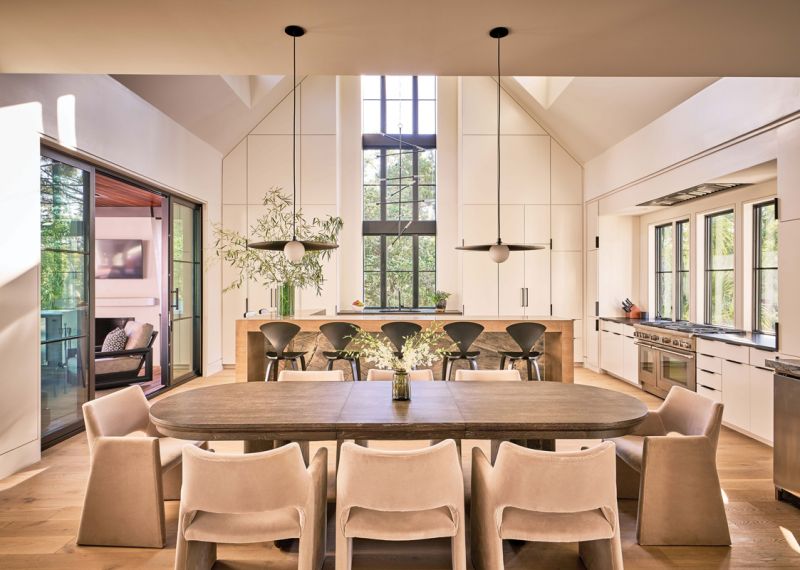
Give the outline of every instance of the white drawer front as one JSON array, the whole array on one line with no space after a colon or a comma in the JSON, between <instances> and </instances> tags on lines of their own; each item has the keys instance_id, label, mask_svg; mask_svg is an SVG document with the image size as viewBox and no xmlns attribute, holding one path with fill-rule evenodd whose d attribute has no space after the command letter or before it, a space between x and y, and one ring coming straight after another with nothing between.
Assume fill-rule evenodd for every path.
<instances>
[{"instance_id":1,"label":"white drawer front","mask_svg":"<svg viewBox=\"0 0 800 570\"><path fill-rule=\"evenodd\" d=\"M722 395L721 391L709 389L699 385L697 387L697 393L707 397L717 402L722 402Z\"/></svg>"},{"instance_id":2,"label":"white drawer front","mask_svg":"<svg viewBox=\"0 0 800 570\"><path fill-rule=\"evenodd\" d=\"M786 354L752 348L750 348L750 364L753 366L758 366L764 368L766 368L765 360L784 359L790 359L797 358Z\"/></svg>"},{"instance_id":3,"label":"white drawer front","mask_svg":"<svg viewBox=\"0 0 800 570\"><path fill-rule=\"evenodd\" d=\"M633 326L631 325L627 325L623 324L622 327L622 332L624 336L633 338L635 330Z\"/></svg>"},{"instance_id":4,"label":"white drawer front","mask_svg":"<svg viewBox=\"0 0 800 570\"><path fill-rule=\"evenodd\" d=\"M698 371L703 370L721 375L722 360L716 357L703 354L697 354L697 365Z\"/></svg>"},{"instance_id":5,"label":"white drawer front","mask_svg":"<svg viewBox=\"0 0 800 570\"><path fill-rule=\"evenodd\" d=\"M610 321L601 320L601 329L611 332L622 334L624 326L623 324Z\"/></svg>"},{"instance_id":6,"label":"white drawer front","mask_svg":"<svg viewBox=\"0 0 800 570\"><path fill-rule=\"evenodd\" d=\"M749 347L745 346L729 344L724 342L716 341L711 341L704 339L698 339L697 349L697 353L713 356L732 361L745 364L749 364Z\"/></svg>"},{"instance_id":7,"label":"white drawer front","mask_svg":"<svg viewBox=\"0 0 800 570\"><path fill-rule=\"evenodd\" d=\"M697 369L697 376L698 392L701 385L710 388L720 391L722 390L722 385L721 374L709 372L705 370Z\"/></svg>"}]
</instances>

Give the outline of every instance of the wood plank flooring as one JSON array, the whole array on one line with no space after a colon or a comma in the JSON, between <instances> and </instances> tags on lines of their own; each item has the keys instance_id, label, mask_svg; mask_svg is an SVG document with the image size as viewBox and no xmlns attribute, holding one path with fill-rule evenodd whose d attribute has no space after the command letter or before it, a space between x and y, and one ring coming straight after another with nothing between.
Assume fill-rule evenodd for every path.
<instances>
[{"instance_id":1,"label":"wood plank flooring","mask_svg":"<svg viewBox=\"0 0 800 570\"><path fill-rule=\"evenodd\" d=\"M140 568L167 569L173 567L177 502L167 502L168 546L164 549L77 547L75 541L85 484L88 474L88 455L85 435L80 434L46 451L39 463L0 482L0 568L85 569ZM719 472L728 501L726 506L733 542L732 548L702 547L640 547L635 542L636 503L632 501L621 501L621 521L626 568L800 568L800 552L793 550L790 543L800 536L800 510L774 500L772 481L772 448L724 428L718 452ZM368 570L418 569L427 570L450 568L449 541L430 541L407 543L357 542L354 568ZM506 569L541 568L582 569L575 544L553 545L526 543L522 545L505 545ZM220 546L220 560L215 569L296 568L297 554L280 552L270 544L243 546ZM609 388L635 395L651 407L656 407L660 401L623 382L579 368L576 372L576 382ZM231 370L210 377L198 379L176 389L186 390L235 380ZM325 570L334 569L332 529L329 524L329 555L325 564ZM228 451L242 450L241 443L213 444L216 449ZM591 442L560 441L557 449L573 449ZM469 473L468 454L465 449L465 472Z\"/></svg>"}]
</instances>

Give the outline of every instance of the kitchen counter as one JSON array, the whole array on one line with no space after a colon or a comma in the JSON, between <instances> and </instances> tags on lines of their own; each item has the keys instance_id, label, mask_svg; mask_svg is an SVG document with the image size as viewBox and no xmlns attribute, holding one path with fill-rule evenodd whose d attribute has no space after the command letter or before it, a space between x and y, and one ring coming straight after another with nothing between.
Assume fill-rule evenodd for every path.
<instances>
[{"instance_id":1,"label":"kitchen counter","mask_svg":"<svg viewBox=\"0 0 800 570\"><path fill-rule=\"evenodd\" d=\"M774 369L776 373L789 376L800 378L800 359L788 359L774 358L776 359L766 360L765 363L766 367Z\"/></svg>"},{"instance_id":2,"label":"kitchen counter","mask_svg":"<svg viewBox=\"0 0 800 570\"><path fill-rule=\"evenodd\" d=\"M337 315L345 315L349 316L354 315L377 315L381 316L396 315L430 315L434 314L439 315L463 315L462 311L458 310L452 310L438 311L435 309L405 309L401 310L383 309L366 309L360 310L348 309L338 310Z\"/></svg>"},{"instance_id":3,"label":"kitchen counter","mask_svg":"<svg viewBox=\"0 0 800 570\"><path fill-rule=\"evenodd\" d=\"M416 322L424 327L434 323L443 326L451 322L466 321L477 322L484 326L484 331L474 343L474 350L480 350L479 367L487 369L499 369L499 350L520 350L506 332L506 326L523 321L537 322L545 325L546 329L540 348L543 354L540 360L545 380L572 383L574 376L574 319L549 316L527 316L511 317L454 315L445 313L363 313L331 316L302 314L297 316L283 318L261 315L236 320L236 381L263 381L265 372L265 339L259 327L268 322L277 321L292 322L302 329L288 349L306 351L309 369L323 369L326 362L321 352L333 349L318 329L322 324L338 321L355 323L368 332L380 332L383 324L396 321ZM441 379L440 362L434 368L434 376Z\"/></svg>"},{"instance_id":4,"label":"kitchen counter","mask_svg":"<svg viewBox=\"0 0 800 570\"><path fill-rule=\"evenodd\" d=\"M723 342L730 344L740 345L773 352L777 350L776 343L776 337L773 335L767 335L759 333L747 332L739 333L723 333L701 334L696 335L696 337L708 340Z\"/></svg>"},{"instance_id":5,"label":"kitchen counter","mask_svg":"<svg viewBox=\"0 0 800 570\"><path fill-rule=\"evenodd\" d=\"M607 321L612 322L629 325L645 324L653 320L649 318L639 318L617 317L599 317L599 320Z\"/></svg>"}]
</instances>

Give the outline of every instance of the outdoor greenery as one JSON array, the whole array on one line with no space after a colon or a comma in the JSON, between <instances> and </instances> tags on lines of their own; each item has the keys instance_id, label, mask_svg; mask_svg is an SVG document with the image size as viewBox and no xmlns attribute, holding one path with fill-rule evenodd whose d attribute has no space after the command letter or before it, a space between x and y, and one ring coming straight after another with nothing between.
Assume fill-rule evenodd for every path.
<instances>
[{"instance_id":1,"label":"outdoor greenery","mask_svg":"<svg viewBox=\"0 0 800 570\"><path fill-rule=\"evenodd\" d=\"M656 281L657 317L669 319L673 318L674 280L673 271L674 249L673 228L671 224L656 227L657 266L656 271Z\"/></svg>"},{"instance_id":2,"label":"outdoor greenery","mask_svg":"<svg viewBox=\"0 0 800 570\"><path fill-rule=\"evenodd\" d=\"M734 264L735 242L735 219L733 210L708 216L706 241L707 245L708 265L706 269L706 301L708 305L707 320L709 324L732 327L735 325L735 287Z\"/></svg>"},{"instance_id":3,"label":"outdoor greenery","mask_svg":"<svg viewBox=\"0 0 800 570\"><path fill-rule=\"evenodd\" d=\"M238 270L237 277L224 289L240 288L249 277L266 286L286 283L296 287L313 287L320 295L324 283L323 262L330 258L331 250L307 251L299 263L291 263L281 251L267 251L248 248L248 244L263 241L288 240L292 239L292 220L296 225L296 237L301 240L336 243L343 224L341 217L327 216L323 218L314 217L308 222L299 208L293 218L291 195L274 186L264 195L263 204L265 211L249 229L249 238L239 232L216 225L214 229L216 255Z\"/></svg>"},{"instance_id":4,"label":"outdoor greenery","mask_svg":"<svg viewBox=\"0 0 800 570\"><path fill-rule=\"evenodd\" d=\"M757 207L757 230L758 246L754 265L756 269L756 285L758 289L755 329L770 333L774 331L774 326L778 318L778 221L775 214L775 204L771 203Z\"/></svg>"},{"instance_id":5,"label":"outdoor greenery","mask_svg":"<svg viewBox=\"0 0 800 570\"><path fill-rule=\"evenodd\" d=\"M677 278L678 280L678 303L676 319L688 321L690 316L690 244L689 221L686 220L676 223L678 245L679 249L678 256Z\"/></svg>"}]
</instances>

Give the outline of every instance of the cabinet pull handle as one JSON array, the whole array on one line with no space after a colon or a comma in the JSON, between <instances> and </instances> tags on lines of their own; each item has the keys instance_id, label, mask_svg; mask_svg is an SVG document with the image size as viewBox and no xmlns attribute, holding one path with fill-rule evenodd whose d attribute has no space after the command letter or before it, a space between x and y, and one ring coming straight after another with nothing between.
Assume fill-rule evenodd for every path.
<instances>
[{"instance_id":1,"label":"cabinet pull handle","mask_svg":"<svg viewBox=\"0 0 800 570\"><path fill-rule=\"evenodd\" d=\"M754 366L754 368L765 371L772 372L773 372L774 374L775 370L767 367L758 366Z\"/></svg>"},{"instance_id":2,"label":"cabinet pull handle","mask_svg":"<svg viewBox=\"0 0 800 570\"><path fill-rule=\"evenodd\" d=\"M743 363L736 361L728 359L725 359L725 361L731 363L739 365L744 365Z\"/></svg>"}]
</instances>

